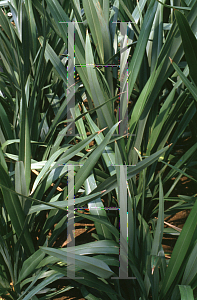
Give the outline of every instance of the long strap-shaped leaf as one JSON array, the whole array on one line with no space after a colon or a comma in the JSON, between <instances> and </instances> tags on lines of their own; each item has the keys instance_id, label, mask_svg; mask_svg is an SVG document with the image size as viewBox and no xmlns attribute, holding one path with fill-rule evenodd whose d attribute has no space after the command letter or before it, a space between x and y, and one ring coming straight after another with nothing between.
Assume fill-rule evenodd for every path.
<instances>
[{"instance_id":1,"label":"long strap-shaped leaf","mask_svg":"<svg viewBox=\"0 0 197 300\"><path fill-rule=\"evenodd\" d=\"M137 164L136 166L132 166L128 167L127 180L131 178L152 164L159 159L160 156L168 150L169 146L168 146L164 148L151 155L147 158ZM116 173L115 175L112 176L108 178L95 189L94 188L94 193L99 191L102 190L106 189L106 190L103 195L107 194L108 193L112 190L118 186L117 177Z\"/></svg>"},{"instance_id":2,"label":"long strap-shaped leaf","mask_svg":"<svg viewBox=\"0 0 197 300\"><path fill-rule=\"evenodd\" d=\"M196 229L197 223L197 201L196 201L188 218L187 219L185 224L177 241L172 254L162 285L160 296L160 299L167 299L166 295L168 292L176 277L180 270L182 264L186 258L186 254L190 245L193 235Z\"/></svg>"},{"instance_id":3,"label":"long strap-shaped leaf","mask_svg":"<svg viewBox=\"0 0 197 300\"><path fill-rule=\"evenodd\" d=\"M11 220L11 222L15 230L18 237L20 236L24 226L25 220L25 215L21 207L21 205L18 196L7 190L6 190L1 186L4 202L6 208ZM28 230L27 226L24 230L24 233L21 239L21 242L28 254L30 254L34 252L34 246L30 235L28 231ZM13 187L9 177L1 165L0 166L0 183L5 186L13 190Z\"/></svg>"},{"instance_id":4,"label":"long strap-shaped leaf","mask_svg":"<svg viewBox=\"0 0 197 300\"><path fill-rule=\"evenodd\" d=\"M64 251L56 249L45 247L40 247L41 250L47 254L54 256L60 259L61 262L67 262L68 257L69 258L75 258L76 266L86 270L102 278L108 278L113 275L113 271L109 268L107 264L96 259L92 257L85 256L72 253L68 252L65 253Z\"/></svg>"},{"instance_id":5,"label":"long strap-shaped leaf","mask_svg":"<svg viewBox=\"0 0 197 300\"><path fill-rule=\"evenodd\" d=\"M111 139L112 135L119 124L121 122L119 122L116 124L110 129L102 143L93 151L89 158L84 164L82 168L80 169L76 175L75 189L75 193L77 193L79 189L84 182L85 180L91 172L105 148L110 139Z\"/></svg>"},{"instance_id":6,"label":"long strap-shaped leaf","mask_svg":"<svg viewBox=\"0 0 197 300\"><path fill-rule=\"evenodd\" d=\"M171 62L174 68L177 72L181 79L188 89L196 101L197 101L197 88L193 85L192 84L183 73L177 65L177 64L170 59Z\"/></svg>"},{"instance_id":7,"label":"long strap-shaped leaf","mask_svg":"<svg viewBox=\"0 0 197 300\"><path fill-rule=\"evenodd\" d=\"M190 74L192 78L196 85L197 85L197 41L193 32L187 20L183 14L177 10L174 11L175 15L181 35L184 50L187 62L189 66Z\"/></svg>"},{"instance_id":8,"label":"long strap-shaped leaf","mask_svg":"<svg viewBox=\"0 0 197 300\"><path fill-rule=\"evenodd\" d=\"M137 45L132 58L131 62L129 66L129 70L128 94L128 98L130 98L132 91L138 75L144 55L144 54L149 36L151 29L156 10L158 5L157 1L153 0L152 0L149 5L148 9L145 15L143 23L140 34L138 40Z\"/></svg>"}]
</instances>

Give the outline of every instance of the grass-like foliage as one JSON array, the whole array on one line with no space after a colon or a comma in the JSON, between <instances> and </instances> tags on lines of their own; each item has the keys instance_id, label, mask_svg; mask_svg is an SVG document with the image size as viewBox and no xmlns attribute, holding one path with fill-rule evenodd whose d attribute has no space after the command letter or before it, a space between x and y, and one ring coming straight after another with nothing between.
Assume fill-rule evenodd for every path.
<instances>
[{"instance_id":1,"label":"grass-like foliage","mask_svg":"<svg viewBox=\"0 0 197 300\"><path fill-rule=\"evenodd\" d=\"M196 162L197 138L196 132L197 70L196 42L197 22L197 1L181 1L179 6L173 6L165 1L147 0L134 1L126 0L11 0L0 2L0 64L2 68L0 75L0 268L0 294L3 299L49 299L75 286L79 288L86 299L136 299L151 299L156 300L197 299L197 204L195 195L172 197L172 192L182 175L186 175L196 185L197 179ZM95 242L72 247L58 249L52 246L62 232L67 228L69 219L68 208L73 196L67 178L69 178L68 165L72 165L75 185L75 208L84 208L75 212L75 223L85 218L94 221L96 231ZM186 208L192 210L181 232L175 228L164 228L164 218ZM170 259L166 259L162 246L163 233L179 236ZM178 140L187 135L191 136L190 143L182 155L178 156L175 150ZM69 263L75 257L75 277L66 279ZM60 277L67 287L59 292L55 283ZM123 270L124 276L122 280L120 261L128 262L128 269ZM77 136L69 134L74 123ZM165 205L169 201L174 201L174 205L167 209ZM128 225L128 239L123 235ZM118 207L126 214L119 216ZM108 211L106 207L113 207L118 209ZM127 171L123 172L123 165L127 165ZM76 103L68 109L73 99ZM172 185L171 177L177 177ZM136 279L126 279L127 275Z\"/></svg>"}]
</instances>

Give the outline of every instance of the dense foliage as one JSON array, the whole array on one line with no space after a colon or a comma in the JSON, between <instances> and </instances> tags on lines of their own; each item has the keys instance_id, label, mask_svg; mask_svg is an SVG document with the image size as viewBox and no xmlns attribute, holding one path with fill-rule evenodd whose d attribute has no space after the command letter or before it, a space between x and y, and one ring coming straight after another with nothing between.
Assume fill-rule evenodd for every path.
<instances>
[{"instance_id":1,"label":"dense foliage","mask_svg":"<svg viewBox=\"0 0 197 300\"><path fill-rule=\"evenodd\" d=\"M197 73L197 2L190 0L171 2L151 0L132 1L128 0L33 0L0 1L0 54L2 71L0 75L0 281L0 294L3 299L49 299L75 286L79 288L85 299L161 299L197 299L197 210L196 195L172 197L172 192L183 174L197 183L196 161L197 139L196 129ZM73 196L68 184L69 172L68 165L73 167L75 186L75 212L71 217L77 222L85 218L94 221L96 231L95 242L73 247L55 249L54 243L69 224L68 208ZM184 209L192 209L181 232L175 228L164 228L164 218ZM163 233L179 236L170 259L166 259L162 246ZM129 261L124 275L135 278L121 279L119 264L119 250L122 246L126 250L120 259ZM182 155L177 155L175 148L179 140L185 136L191 136L190 143ZM75 278L66 278L69 262L75 257ZM120 236L128 225L128 237L120 246ZM67 287L59 292L55 283L59 278ZM163 204L174 201L174 205L166 209ZM119 208L126 212L125 217L119 217ZM69 133L74 123L76 136ZM74 98L75 105L66 110ZM123 172L122 165L127 165L127 171ZM172 185L171 177L177 177ZM73 74L75 65L75 79L71 78ZM126 119L128 105L128 125ZM116 210L107 210L111 206ZM75 28L70 25L75 21Z\"/></svg>"}]
</instances>

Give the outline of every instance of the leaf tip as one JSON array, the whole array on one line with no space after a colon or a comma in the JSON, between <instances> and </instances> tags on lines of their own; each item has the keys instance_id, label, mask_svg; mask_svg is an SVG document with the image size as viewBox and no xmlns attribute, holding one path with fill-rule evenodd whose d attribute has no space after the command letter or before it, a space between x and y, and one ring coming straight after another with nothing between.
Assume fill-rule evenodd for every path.
<instances>
[{"instance_id":1,"label":"leaf tip","mask_svg":"<svg viewBox=\"0 0 197 300\"><path fill-rule=\"evenodd\" d=\"M169 57L171 64L173 63L173 60Z\"/></svg>"},{"instance_id":2,"label":"leaf tip","mask_svg":"<svg viewBox=\"0 0 197 300\"><path fill-rule=\"evenodd\" d=\"M105 128L104 128L99 131L98 130L98 134L99 134L107 128L106 126Z\"/></svg>"}]
</instances>

